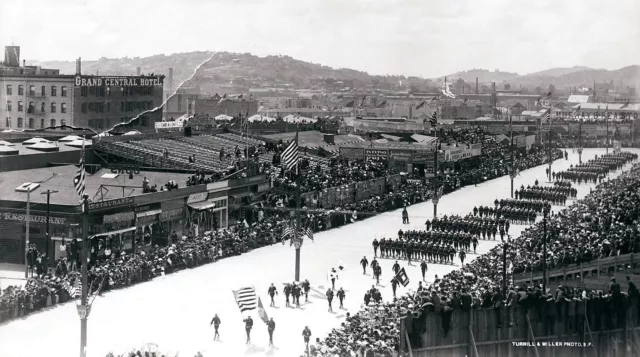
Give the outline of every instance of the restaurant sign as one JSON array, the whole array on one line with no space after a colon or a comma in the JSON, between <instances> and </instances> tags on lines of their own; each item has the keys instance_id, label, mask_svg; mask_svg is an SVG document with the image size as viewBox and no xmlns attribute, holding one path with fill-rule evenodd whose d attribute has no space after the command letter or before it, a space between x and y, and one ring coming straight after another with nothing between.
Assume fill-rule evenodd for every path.
<instances>
[{"instance_id":1,"label":"restaurant sign","mask_svg":"<svg viewBox=\"0 0 640 357\"><path fill-rule=\"evenodd\" d=\"M16 214L7 212L0 214L0 216L3 220L12 221L27 222L27 216L23 214ZM31 223L47 223L47 217L45 216L33 215L29 215L28 221ZM49 217L49 223L56 225L66 225L67 223L66 218L58 217Z\"/></svg>"},{"instance_id":2,"label":"restaurant sign","mask_svg":"<svg viewBox=\"0 0 640 357\"><path fill-rule=\"evenodd\" d=\"M107 201L93 202L89 203L89 212L94 211L98 211L111 209L129 206L133 205L134 201L133 197L125 197Z\"/></svg>"}]
</instances>

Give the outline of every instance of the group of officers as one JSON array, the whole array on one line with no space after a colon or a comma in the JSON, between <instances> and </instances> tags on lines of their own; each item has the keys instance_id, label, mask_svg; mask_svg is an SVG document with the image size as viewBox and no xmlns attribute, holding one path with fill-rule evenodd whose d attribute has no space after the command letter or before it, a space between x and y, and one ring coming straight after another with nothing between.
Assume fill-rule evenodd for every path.
<instances>
[{"instance_id":1,"label":"group of officers","mask_svg":"<svg viewBox=\"0 0 640 357\"><path fill-rule=\"evenodd\" d=\"M606 154L600 157L596 157L588 162L574 166L572 164L567 171L556 173L555 172L554 179L563 180L567 180L579 183L585 182L586 183L590 182L597 183L602 181L610 171L621 169L626 163L637 160L638 156L637 154L629 152L621 152L617 153Z\"/></svg>"}]
</instances>

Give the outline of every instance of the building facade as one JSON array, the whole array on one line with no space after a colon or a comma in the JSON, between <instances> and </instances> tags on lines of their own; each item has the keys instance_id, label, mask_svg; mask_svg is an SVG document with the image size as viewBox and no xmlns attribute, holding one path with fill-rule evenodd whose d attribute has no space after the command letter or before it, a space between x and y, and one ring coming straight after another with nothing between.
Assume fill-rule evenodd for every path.
<instances>
[{"instance_id":1,"label":"building facade","mask_svg":"<svg viewBox=\"0 0 640 357\"><path fill-rule=\"evenodd\" d=\"M59 75L59 70L42 68L38 66L26 66L23 61L20 66L20 46L5 46L5 59L0 66L0 112L0 130L14 129L12 130L37 129L65 124L71 125L73 121L73 76Z\"/></svg>"},{"instance_id":2,"label":"building facade","mask_svg":"<svg viewBox=\"0 0 640 357\"><path fill-rule=\"evenodd\" d=\"M198 98L193 100L192 113L199 114L207 114L211 117L215 117L221 114L232 116L251 116L258 113L258 101L251 98L247 99L241 98L222 98L215 96L210 98Z\"/></svg>"},{"instance_id":3,"label":"building facade","mask_svg":"<svg viewBox=\"0 0 640 357\"><path fill-rule=\"evenodd\" d=\"M163 84L164 76L89 76L77 75L73 77L74 91L73 96L75 112L73 117L75 126L88 127L97 131L109 129L119 123L131 123L120 128L116 131L138 130L143 132L148 131L153 131L155 122L162 122Z\"/></svg>"}]
</instances>

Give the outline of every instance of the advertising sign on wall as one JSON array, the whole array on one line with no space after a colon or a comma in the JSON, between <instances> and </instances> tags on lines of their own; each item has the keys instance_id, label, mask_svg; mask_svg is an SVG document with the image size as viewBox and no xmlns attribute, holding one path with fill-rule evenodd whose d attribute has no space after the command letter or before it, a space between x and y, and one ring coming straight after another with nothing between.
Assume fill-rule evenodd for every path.
<instances>
[{"instance_id":1,"label":"advertising sign on wall","mask_svg":"<svg viewBox=\"0 0 640 357\"><path fill-rule=\"evenodd\" d=\"M350 159L357 159L362 160L364 156L364 149L362 148L354 148L340 147L339 152L340 156Z\"/></svg>"},{"instance_id":2,"label":"advertising sign on wall","mask_svg":"<svg viewBox=\"0 0 640 357\"><path fill-rule=\"evenodd\" d=\"M377 159L381 158L386 159L388 156L388 150L384 149L365 149L364 156L365 156L365 160L372 159Z\"/></svg>"}]
</instances>

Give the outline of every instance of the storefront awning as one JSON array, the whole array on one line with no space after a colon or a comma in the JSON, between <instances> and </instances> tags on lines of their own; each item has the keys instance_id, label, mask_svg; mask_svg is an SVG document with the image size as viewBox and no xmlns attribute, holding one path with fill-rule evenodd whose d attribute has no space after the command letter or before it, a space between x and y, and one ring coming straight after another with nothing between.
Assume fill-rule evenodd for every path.
<instances>
[{"instance_id":1,"label":"storefront awning","mask_svg":"<svg viewBox=\"0 0 640 357\"><path fill-rule=\"evenodd\" d=\"M158 209L159 210L153 210L141 212L136 213L137 218L144 217L146 217L156 215L162 213L162 210Z\"/></svg>"},{"instance_id":2,"label":"storefront awning","mask_svg":"<svg viewBox=\"0 0 640 357\"><path fill-rule=\"evenodd\" d=\"M193 203L189 203L188 206L193 209L198 210L203 210L213 208L216 206L215 202L207 201L203 201L201 202Z\"/></svg>"},{"instance_id":3,"label":"storefront awning","mask_svg":"<svg viewBox=\"0 0 640 357\"><path fill-rule=\"evenodd\" d=\"M234 198L235 199L241 199L245 197L252 197L254 194L250 192L245 192L243 193L239 193L230 195L230 197Z\"/></svg>"},{"instance_id":4,"label":"storefront awning","mask_svg":"<svg viewBox=\"0 0 640 357\"><path fill-rule=\"evenodd\" d=\"M127 228L113 231L99 233L90 237L90 239L96 238L99 237L107 236L124 233L136 230L136 227L131 227Z\"/></svg>"}]
</instances>

